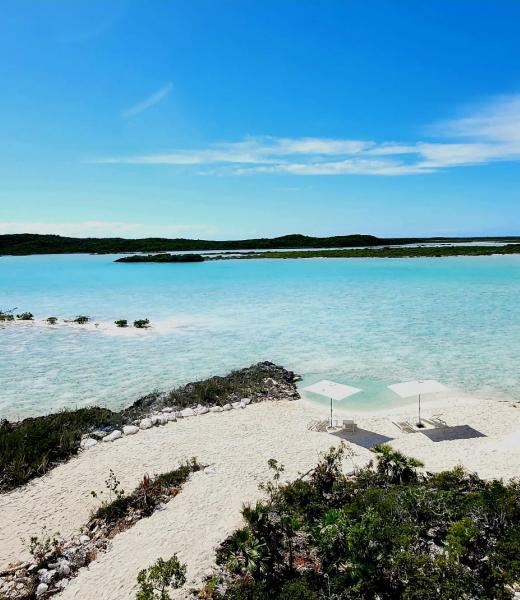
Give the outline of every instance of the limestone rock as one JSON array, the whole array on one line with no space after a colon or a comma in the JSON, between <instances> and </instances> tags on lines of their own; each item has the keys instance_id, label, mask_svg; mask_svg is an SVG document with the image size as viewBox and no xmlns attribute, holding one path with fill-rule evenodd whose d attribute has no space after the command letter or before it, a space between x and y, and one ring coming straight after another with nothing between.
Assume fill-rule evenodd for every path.
<instances>
[{"instance_id":1,"label":"limestone rock","mask_svg":"<svg viewBox=\"0 0 520 600\"><path fill-rule=\"evenodd\" d=\"M112 442L122 437L122 432L119 430L115 430L103 438L104 443L105 442Z\"/></svg>"},{"instance_id":2,"label":"limestone rock","mask_svg":"<svg viewBox=\"0 0 520 600\"><path fill-rule=\"evenodd\" d=\"M196 416L196 412L192 409L190 408L186 408L181 411L181 414L184 419L185 418Z\"/></svg>"},{"instance_id":3,"label":"limestone rock","mask_svg":"<svg viewBox=\"0 0 520 600\"><path fill-rule=\"evenodd\" d=\"M125 425L123 428L123 433L125 436L130 435L134 435L138 433L140 428L134 425Z\"/></svg>"},{"instance_id":4,"label":"limestone rock","mask_svg":"<svg viewBox=\"0 0 520 600\"><path fill-rule=\"evenodd\" d=\"M210 408L210 412L216 413L224 411L222 407L217 405Z\"/></svg>"},{"instance_id":5,"label":"limestone rock","mask_svg":"<svg viewBox=\"0 0 520 600\"><path fill-rule=\"evenodd\" d=\"M48 589L48 585L44 583L40 583L37 588L36 591L36 595L37 597L41 596L46 593Z\"/></svg>"},{"instance_id":6,"label":"limestone rock","mask_svg":"<svg viewBox=\"0 0 520 600\"><path fill-rule=\"evenodd\" d=\"M232 408L231 404L228 403L226 404L221 408L225 411L229 411L233 409Z\"/></svg>"},{"instance_id":7,"label":"limestone rock","mask_svg":"<svg viewBox=\"0 0 520 600\"><path fill-rule=\"evenodd\" d=\"M147 418L145 418L141 420L139 425L140 429L144 430L148 429L152 427L152 423L151 419Z\"/></svg>"},{"instance_id":8,"label":"limestone rock","mask_svg":"<svg viewBox=\"0 0 520 600\"><path fill-rule=\"evenodd\" d=\"M97 445L98 441L97 440L93 438L88 437L83 439L80 443L80 447L83 449L88 449Z\"/></svg>"},{"instance_id":9,"label":"limestone rock","mask_svg":"<svg viewBox=\"0 0 520 600\"><path fill-rule=\"evenodd\" d=\"M250 404L251 402L251 398L242 398L241 402L246 405Z\"/></svg>"}]
</instances>

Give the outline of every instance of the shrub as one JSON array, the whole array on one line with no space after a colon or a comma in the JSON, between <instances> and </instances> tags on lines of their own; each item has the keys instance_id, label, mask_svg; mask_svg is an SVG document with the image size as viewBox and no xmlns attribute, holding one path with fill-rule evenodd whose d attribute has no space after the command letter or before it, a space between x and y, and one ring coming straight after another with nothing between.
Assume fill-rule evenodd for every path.
<instances>
[{"instance_id":1,"label":"shrub","mask_svg":"<svg viewBox=\"0 0 520 600\"><path fill-rule=\"evenodd\" d=\"M48 324L52 325L56 324L58 319L57 318L52 316L53 317L48 317L46 320Z\"/></svg>"},{"instance_id":2,"label":"shrub","mask_svg":"<svg viewBox=\"0 0 520 600\"><path fill-rule=\"evenodd\" d=\"M125 319L119 319L121 320L116 320L115 323L117 327L124 328L128 326L128 321Z\"/></svg>"},{"instance_id":3,"label":"shrub","mask_svg":"<svg viewBox=\"0 0 520 600\"><path fill-rule=\"evenodd\" d=\"M41 536L30 536L28 543L26 540L22 540L23 545L25 546L33 558L35 563L39 566L43 563L48 553L58 551L62 543L59 533L49 534L47 531L45 525L42 528Z\"/></svg>"},{"instance_id":4,"label":"shrub","mask_svg":"<svg viewBox=\"0 0 520 600\"><path fill-rule=\"evenodd\" d=\"M86 324L90 319L91 318L85 315L78 315L73 321L74 323L81 324Z\"/></svg>"},{"instance_id":5,"label":"shrub","mask_svg":"<svg viewBox=\"0 0 520 600\"><path fill-rule=\"evenodd\" d=\"M155 485L167 487L177 487L183 484L188 478L191 473L199 471L202 467L194 456L193 458L186 462L176 469L156 476L153 481Z\"/></svg>"},{"instance_id":6,"label":"shrub","mask_svg":"<svg viewBox=\"0 0 520 600\"><path fill-rule=\"evenodd\" d=\"M20 314L17 314L17 318L20 320L26 320L24 321L32 320L34 319L34 315L30 312L24 312Z\"/></svg>"},{"instance_id":7,"label":"shrub","mask_svg":"<svg viewBox=\"0 0 520 600\"><path fill-rule=\"evenodd\" d=\"M10 489L46 472L51 467L78 452L82 434L102 425L119 425L123 422L121 415L104 408L94 407L62 412L40 417L29 418L17 423L11 423L6 420L0 422L0 490Z\"/></svg>"},{"instance_id":8,"label":"shrub","mask_svg":"<svg viewBox=\"0 0 520 600\"><path fill-rule=\"evenodd\" d=\"M274 461L269 462L275 473L274 482L263 486L267 493L266 500L243 508L245 526L230 536L217 551L217 562L225 572L221 579L228 582L227 588L219 598L232 599L278 600L327 598L428 600L460 598L512 599L511 587L520 579L520 482L483 481L474 474L467 474L459 467L449 472L432 475L419 473L420 462L407 457L387 446L375 448L375 461L352 476L345 476L341 470L342 450L333 449L327 453L307 479L279 485L280 466Z\"/></svg>"},{"instance_id":9,"label":"shrub","mask_svg":"<svg viewBox=\"0 0 520 600\"><path fill-rule=\"evenodd\" d=\"M177 589L183 586L186 581L186 565L180 563L175 553L170 559L166 560L160 558L151 566L146 569L140 571L137 577L137 581L139 588L136 596L136 600L169 600L170 596L167 589Z\"/></svg>"},{"instance_id":10,"label":"shrub","mask_svg":"<svg viewBox=\"0 0 520 600\"><path fill-rule=\"evenodd\" d=\"M134 327L139 328L146 328L148 327L150 322L149 319L139 319L134 321Z\"/></svg>"}]
</instances>

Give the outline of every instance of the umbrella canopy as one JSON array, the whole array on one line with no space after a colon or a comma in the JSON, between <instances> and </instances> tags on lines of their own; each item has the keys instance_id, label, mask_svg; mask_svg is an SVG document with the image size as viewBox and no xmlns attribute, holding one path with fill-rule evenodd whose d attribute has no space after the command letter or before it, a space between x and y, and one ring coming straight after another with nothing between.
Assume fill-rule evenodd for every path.
<instances>
[{"instance_id":1,"label":"umbrella canopy","mask_svg":"<svg viewBox=\"0 0 520 600\"><path fill-rule=\"evenodd\" d=\"M404 399L405 398L417 395L447 391L449 388L435 380L416 380L389 385L388 388Z\"/></svg>"},{"instance_id":2,"label":"umbrella canopy","mask_svg":"<svg viewBox=\"0 0 520 600\"><path fill-rule=\"evenodd\" d=\"M426 394L444 392L450 389L436 380L416 380L389 385L388 388L401 397L406 398L413 396L418 396L418 426L423 427L421 420L421 395Z\"/></svg>"},{"instance_id":3,"label":"umbrella canopy","mask_svg":"<svg viewBox=\"0 0 520 600\"><path fill-rule=\"evenodd\" d=\"M331 403L330 410L330 425L332 428L333 420L333 413L332 400L341 400L362 391L361 389L328 380L322 380L318 382L302 389L306 391L330 398Z\"/></svg>"},{"instance_id":4,"label":"umbrella canopy","mask_svg":"<svg viewBox=\"0 0 520 600\"><path fill-rule=\"evenodd\" d=\"M306 391L314 393L336 400L341 400L347 397L362 391L361 389L327 380L323 380L302 389Z\"/></svg>"}]
</instances>

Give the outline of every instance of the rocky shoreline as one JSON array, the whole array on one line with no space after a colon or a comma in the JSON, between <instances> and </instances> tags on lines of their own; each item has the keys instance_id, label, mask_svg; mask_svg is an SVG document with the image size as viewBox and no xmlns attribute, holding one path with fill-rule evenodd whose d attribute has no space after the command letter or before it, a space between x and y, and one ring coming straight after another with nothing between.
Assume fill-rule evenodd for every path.
<instances>
[{"instance_id":1,"label":"rocky shoreline","mask_svg":"<svg viewBox=\"0 0 520 600\"><path fill-rule=\"evenodd\" d=\"M6 492L44 474L81 451L94 446L101 441L112 442L127 435L135 435L141 430L209 412L219 412L239 408L268 399L273 401L299 398L296 383L299 377L291 371L266 361L230 373L224 376L215 376L201 381L193 382L167 392L149 394L139 399L126 409L116 412L97 407L62 412L13 423L5 420L0 422L0 492Z\"/></svg>"}]
</instances>

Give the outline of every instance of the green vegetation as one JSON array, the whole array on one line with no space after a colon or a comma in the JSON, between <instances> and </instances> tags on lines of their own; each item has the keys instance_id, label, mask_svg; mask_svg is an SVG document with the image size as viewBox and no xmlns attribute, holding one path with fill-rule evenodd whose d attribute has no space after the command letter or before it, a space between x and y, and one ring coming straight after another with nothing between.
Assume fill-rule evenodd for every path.
<instances>
[{"instance_id":1,"label":"green vegetation","mask_svg":"<svg viewBox=\"0 0 520 600\"><path fill-rule=\"evenodd\" d=\"M14 315L12 314L14 309L13 310L5 311L0 310L0 322L3 322L14 321Z\"/></svg>"},{"instance_id":2,"label":"green vegetation","mask_svg":"<svg viewBox=\"0 0 520 600\"><path fill-rule=\"evenodd\" d=\"M0 422L0 491L6 491L24 483L31 479L44 473L56 464L63 461L78 452L82 434L102 425L119 426L122 422L121 415L104 408L95 407L68 411L64 411L46 416L26 419L15 424L5 420Z\"/></svg>"},{"instance_id":3,"label":"green vegetation","mask_svg":"<svg viewBox=\"0 0 520 600\"><path fill-rule=\"evenodd\" d=\"M321 238L294 234L273 238L266 238L226 241L155 238L135 239L113 238L76 238L53 235L25 234L0 235L0 255L58 254L63 253L150 253L179 251L244 250L298 248L341 248L405 244L430 242L499 241L518 243L520 238L514 236L489 238L484 237L462 238L380 238L369 235L352 235L325 237Z\"/></svg>"},{"instance_id":4,"label":"green vegetation","mask_svg":"<svg viewBox=\"0 0 520 600\"><path fill-rule=\"evenodd\" d=\"M74 323L81 324L86 324L90 319L91 318L85 315L78 315L73 321Z\"/></svg>"},{"instance_id":5,"label":"green vegetation","mask_svg":"<svg viewBox=\"0 0 520 600\"><path fill-rule=\"evenodd\" d=\"M428 257L471 256L482 256L514 254L520 254L520 244L510 244L503 246L445 246L395 247L373 248L304 251L292 251L252 252L244 253L239 256L228 257L220 255L208 260L251 259L290 259L313 258L405 258Z\"/></svg>"},{"instance_id":6,"label":"green vegetation","mask_svg":"<svg viewBox=\"0 0 520 600\"><path fill-rule=\"evenodd\" d=\"M202 467L194 457L173 470L159 475L153 478L145 475L137 488L131 494L126 494L120 487L120 482L111 469L105 485L109 495L107 500L103 502L90 519L90 524L99 525L100 520L103 524L114 524L121 520L126 519L130 512L138 511L141 517L145 517L151 515L159 505L163 497L175 495L179 489L188 479L191 473L199 471ZM91 494L95 497L99 497L97 493L92 490Z\"/></svg>"},{"instance_id":7,"label":"green vegetation","mask_svg":"<svg viewBox=\"0 0 520 600\"><path fill-rule=\"evenodd\" d=\"M114 412L105 408L95 407L64 411L49 415L25 419L19 422L0 421L0 492L8 491L46 472L78 452L82 435L97 429L111 429L120 427L167 405L175 405L181 408L201 404L210 405L218 403L223 404L248 396L254 399L266 398L270 394L273 399L276 393L285 394L294 389L294 374L271 363L264 362L236 371L224 377L212 377L207 380L188 384L173 390L166 394L153 393L143 397L121 412ZM174 485L175 481L171 478L182 477L186 466L181 466L177 471L162 476L164 480L158 480L161 485ZM278 385L270 389L266 383L267 378L274 378Z\"/></svg>"},{"instance_id":8,"label":"green vegetation","mask_svg":"<svg viewBox=\"0 0 520 600\"><path fill-rule=\"evenodd\" d=\"M29 321L34 319L34 315L30 312L24 312L16 315L19 320Z\"/></svg>"},{"instance_id":9,"label":"green vegetation","mask_svg":"<svg viewBox=\"0 0 520 600\"><path fill-rule=\"evenodd\" d=\"M169 589L179 589L186 581L186 566L180 563L175 553L170 559L166 560L159 558L156 563L145 570L140 571L137 577L137 581L139 588L136 596L136 600L170 600Z\"/></svg>"},{"instance_id":10,"label":"green vegetation","mask_svg":"<svg viewBox=\"0 0 520 600\"><path fill-rule=\"evenodd\" d=\"M46 322L51 325L52 325L56 324L58 320L57 317L51 316L46 319Z\"/></svg>"},{"instance_id":11,"label":"green vegetation","mask_svg":"<svg viewBox=\"0 0 520 600\"><path fill-rule=\"evenodd\" d=\"M513 599L512 585L520 579L520 482L485 481L458 468L438 474L424 474L418 471L419 463L386 446L374 448L375 462L349 476L344 475L341 468L345 447L330 450L308 477L282 485L279 480L282 469L274 460L269 462L275 473L273 481L265 486L266 500L242 509L246 525L228 538L216 552L224 585L218 586L210 597L229 600L314 599L379 600L493 599Z\"/></svg>"},{"instance_id":12,"label":"green vegetation","mask_svg":"<svg viewBox=\"0 0 520 600\"><path fill-rule=\"evenodd\" d=\"M135 255L129 256L117 259L113 262L128 263L141 263L145 262L172 263L185 263L202 262L206 259L199 254L180 254L174 255L161 253L163 254Z\"/></svg>"},{"instance_id":13,"label":"green vegetation","mask_svg":"<svg viewBox=\"0 0 520 600\"><path fill-rule=\"evenodd\" d=\"M124 328L128 326L128 321L125 319L119 319L121 320L117 320L113 323L115 323L117 327Z\"/></svg>"},{"instance_id":14,"label":"green vegetation","mask_svg":"<svg viewBox=\"0 0 520 600\"><path fill-rule=\"evenodd\" d=\"M149 319L137 319L139 320L135 320L133 324L135 328L145 328L149 327L150 322Z\"/></svg>"},{"instance_id":15,"label":"green vegetation","mask_svg":"<svg viewBox=\"0 0 520 600\"><path fill-rule=\"evenodd\" d=\"M44 563L47 556L51 553L56 553L59 549L61 547L62 541L58 532L52 534L48 533L46 527L43 526L40 536L31 536L28 541L22 539L23 544L34 559L35 564L39 567Z\"/></svg>"}]
</instances>

